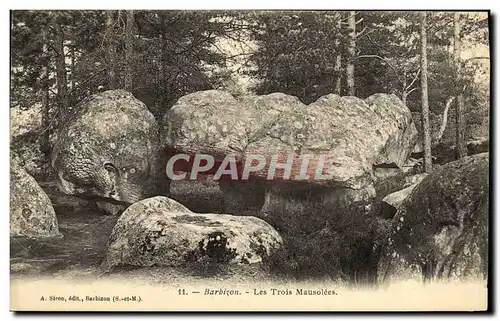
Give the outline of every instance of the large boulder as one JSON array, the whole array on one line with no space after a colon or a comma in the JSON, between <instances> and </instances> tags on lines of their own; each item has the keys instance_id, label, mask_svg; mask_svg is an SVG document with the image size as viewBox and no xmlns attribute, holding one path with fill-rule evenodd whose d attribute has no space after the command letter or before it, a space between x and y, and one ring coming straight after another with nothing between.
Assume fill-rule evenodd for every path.
<instances>
[{"instance_id":1,"label":"large boulder","mask_svg":"<svg viewBox=\"0 0 500 321\"><path fill-rule=\"evenodd\" d=\"M120 265L145 266L180 266L205 262L215 265L260 263L269 258L282 244L281 236L268 224L262 220L249 216L236 216L224 214L204 214L194 213L181 204L169 198L159 196L141 201L132 205L122 214L113 230L109 240L103 267L107 270Z\"/></svg>"},{"instance_id":2,"label":"large boulder","mask_svg":"<svg viewBox=\"0 0 500 321\"><path fill-rule=\"evenodd\" d=\"M485 153L467 157L447 164L433 171L419 183L398 209L387 237L379 264L379 281L383 282L392 279L414 277L425 280L452 277L460 278L471 277L486 277L488 262L489 164L489 153Z\"/></svg>"},{"instance_id":3,"label":"large boulder","mask_svg":"<svg viewBox=\"0 0 500 321\"><path fill-rule=\"evenodd\" d=\"M157 123L147 107L130 93L122 90L112 90L91 96L77 105L64 126L59 132L52 154L52 165L55 169L59 188L65 193L90 197L106 201L130 204L148 197L168 193L168 184L164 172L166 158L159 144L159 131Z\"/></svg>"},{"instance_id":4,"label":"large boulder","mask_svg":"<svg viewBox=\"0 0 500 321\"><path fill-rule=\"evenodd\" d=\"M310 177L302 183L323 184L358 189L363 188L373 177L373 167L389 165L400 167L404 164L416 141L417 134L409 109L394 95L376 94L364 100L354 97L341 97L333 94L322 97L310 105L304 105L295 97L279 93L261 96L251 96L237 100L226 92L212 90L193 93L180 98L177 102L166 114L163 120L163 143L174 153L203 153L215 156L218 166L227 155L233 155L240 166L251 156L260 155L266 159L266 166L259 170L250 173L252 178L268 179L270 159L275 156L281 163L291 154L294 159L291 170L290 180L298 179L301 169L301 157L307 155L311 157L307 172ZM328 179L316 179L316 170L320 165L319 155L325 157L322 174L331 177ZM186 162L178 165L177 170L190 171L192 164ZM278 171L272 180L285 180L284 171Z\"/></svg>"},{"instance_id":5,"label":"large boulder","mask_svg":"<svg viewBox=\"0 0 500 321\"><path fill-rule=\"evenodd\" d=\"M60 236L57 218L54 209L48 196L32 177L22 168L16 162L11 162L10 173L10 236L20 236L32 238L55 237Z\"/></svg>"},{"instance_id":6,"label":"large boulder","mask_svg":"<svg viewBox=\"0 0 500 321\"><path fill-rule=\"evenodd\" d=\"M42 150L41 141L42 136L45 135L45 129L42 125L42 107L39 103L28 108L14 107L10 108L10 143L11 157L31 175L40 180L46 178L50 172L50 160L46 156Z\"/></svg>"},{"instance_id":7,"label":"large boulder","mask_svg":"<svg viewBox=\"0 0 500 321\"><path fill-rule=\"evenodd\" d=\"M203 153L215 157L215 166L203 174L215 174L228 155L234 156L238 175L237 180L244 180L244 184L237 183L234 178L223 174L220 181L229 180L220 187L227 192L228 211L234 212L234 205L248 204L251 200L250 207L269 206L264 201L272 198L283 189L300 190L304 185L321 186L327 185L342 193L352 194L352 190L361 190L360 195L372 195L365 190L371 190L373 182L388 175L377 173L396 169L403 166L415 143L417 134L409 109L394 95L376 94L364 100L354 97L341 97L333 94L322 97L310 105L304 105L295 97L279 93L260 96L248 96L237 100L227 92L210 90L190 94L180 98L166 114L163 120L162 142L172 154L183 153L191 155L190 161L176 161L174 170L190 172L193 166L193 155ZM283 163L289 158L293 160L289 177L285 177L285 171L278 168L269 180L271 159ZM251 164L256 156L265 160L265 166L249 173L248 180L243 177L245 163ZM303 164L307 164L305 174L308 179L300 179ZM263 199L266 190L273 195ZM322 174L325 178L319 179L317 174Z\"/></svg>"},{"instance_id":8,"label":"large boulder","mask_svg":"<svg viewBox=\"0 0 500 321\"><path fill-rule=\"evenodd\" d=\"M248 96L236 99L226 92L212 90L193 93L180 98L166 114L163 120L162 142L172 154L187 154L191 156L189 161L175 161L174 171L192 172L194 155L209 154L215 159L213 169L201 173L212 175L232 162L236 166L237 177L222 174L219 185L225 196L226 213L255 215L267 221L279 231L285 239L291 256L291 266L298 266L297 275L310 275L312 270L328 271L331 277L346 277L359 280L365 266L373 267L374 258L370 257L371 242L376 226L368 214L374 210L371 205L378 191L394 191L402 187L383 187L381 182L389 180L398 181L404 177L403 166L415 143L417 134L409 109L394 95L376 94L365 99L327 95L308 105L303 104L295 97L280 93L258 96ZM288 178L284 169L277 169L272 176L271 161L277 159L280 164L293 159ZM249 173L247 180L245 176L245 163L258 167L254 160L265 160L265 165ZM301 179L300 174L305 174L309 178ZM231 162L223 162L231 156ZM344 262L353 262L350 266Z\"/></svg>"}]
</instances>

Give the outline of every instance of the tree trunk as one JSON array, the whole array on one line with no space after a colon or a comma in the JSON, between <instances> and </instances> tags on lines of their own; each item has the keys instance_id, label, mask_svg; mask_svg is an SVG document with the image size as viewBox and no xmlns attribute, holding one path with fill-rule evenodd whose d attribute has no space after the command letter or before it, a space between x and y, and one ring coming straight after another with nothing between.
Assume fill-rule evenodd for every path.
<instances>
[{"instance_id":1,"label":"tree trunk","mask_svg":"<svg viewBox=\"0 0 500 321\"><path fill-rule=\"evenodd\" d=\"M341 82L342 78L341 65L341 61L342 57L340 47L340 40L338 36L335 41L336 54L336 58L334 68L335 77L334 86L334 93L338 95L341 95ZM342 24L342 15L340 12L338 16L337 27L337 32L341 34Z\"/></svg>"},{"instance_id":2,"label":"tree trunk","mask_svg":"<svg viewBox=\"0 0 500 321\"><path fill-rule=\"evenodd\" d=\"M47 158L50 158L50 137L51 131L50 108L49 75L49 68L50 62L48 54L47 41L47 34L45 28L46 27L42 27L42 39L43 45L42 50L43 56L47 59L44 63L42 68L41 79L42 101L42 125L43 131L41 137L40 145L41 151L45 154Z\"/></svg>"},{"instance_id":3,"label":"tree trunk","mask_svg":"<svg viewBox=\"0 0 500 321\"><path fill-rule=\"evenodd\" d=\"M456 147L457 159L467 156L467 151L465 141L464 108L464 102L461 85L461 63L460 59L461 49L460 28L461 30L460 21L460 13L456 12L454 15L454 58L456 73L456 79L458 83L455 87L457 91L456 112Z\"/></svg>"},{"instance_id":4,"label":"tree trunk","mask_svg":"<svg viewBox=\"0 0 500 321\"><path fill-rule=\"evenodd\" d=\"M164 104L164 100L166 84L166 69L168 49L167 39L168 37L167 32L167 22L165 17L165 13L161 12L159 17L160 19L161 30L160 35L160 50L158 58L159 63L158 67L158 71L157 102L157 111L159 112L162 108Z\"/></svg>"},{"instance_id":5,"label":"tree trunk","mask_svg":"<svg viewBox=\"0 0 500 321\"><path fill-rule=\"evenodd\" d=\"M407 90L407 75L406 68L403 73L403 84L402 97L402 101L405 106L406 106L408 93Z\"/></svg>"},{"instance_id":6,"label":"tree trunk","mask_svg":"<svg viewBox=\"0 0 500 321\"><path fill-rule=\"evenodd\" d=\"M158 73L157 78L157 82L155 91L156 97L156 106L155 110L159 111L161 109L162 103L162 94L163 90L162 89L164 85L163 83L164 81L163 59L163 42L164 40L163 33L160 33L159 38L160 45L160 49L157 55L158 59L157 68Z\"/></svg>"},{"instance_id":7,"label":"tree trunk","mask_svg":"<svg viewBox=\"0 0 500 321\"><path fill-rule=\"evenodd\" d=\"M76 82L76 70L75 66L76 64L75 59L76 61L75 48L75 44L73 39L73 41L70 50L71 70L70 74L71 74L71 95L70 99L73 100L75 92Z\"/></svg>"},{"instance_id":8,"label":"tree trunk","mask_svg":"<svg viewBox=\"0 0 500 321\"><path fill-rule=\"evenodd\" d=\"M426 30L427 26L427 16L426 12L422 12L421 15L421 62L421 89L422 95L421 99L422 107L422 111L421 115L422 119L422 131L424 155L424 171L428 173L432 170L431 144L431 140L429 118L428 86L427 81L427 34Z\"/></svg>"},{"instance_id":9,"label":"tree trunk","mask_svg":"<svg viewBox=\"0 0 500 321\"><path fill-rule=\"evenodd\" d=\"M125 67L124 88L128 91L132 91L133 85L132 81L133 77L132 73L133 67L133 39L134 17L134 10L127 10L126 18L127 17L126 23L125 38L125 63L126 63Z\"/></svg>"},{"instance_id":10,"label":"tree trunk","mask_svg":"<svg viewBox=\"0 0 500 321\"><path fill-rule=\"evenodd\" d=\"M105 54L106 70L108 86L108 89L117 89L116 73L115 69L116 51L116 46L114 40L114 18L113 20L114 11L108 10L106 13L106 23L105 40Z\"/></svg>"},{"instance_id":11,"label":"tree trunk","mask_svg":"<svg viewBox=\"0 0 500 321\"><path fill-rule=\"evenodd\" d=\"M350 11L348 20L349 30L349 42L348 51L349 57L348 62L346 68L347 86L348 96L355 96L354 68L354 62L356 46L356 40L355 42L356 32L356 11Z\"/></svg>"},{"instance_id":12,"label":"tree trunk","mask_svg":"<svg viewBox=\"0 0 500 321\"><path fill-rule=\"evenodd\" d=\"M71 65L70 66L71 83L71 88L69 100L73 103L75 95L76 79L76 56L75 52L76 44L76 39L75 34L73 29L71 37L70 56ZM73 15L73 19L72 22L74 26L75 24L75 19Z\"/></svg>"},{"instance_id":13,"label":"tree trunk","mask_svg":"<svg viewBox=\"0 0 500 321\"><path fill-rule=\"evenodd\" d=\"M446 130L448 116L449 110L450 107L455 98L455 97L452 96L447 100L443 114L443 117L440 129L436 141L439 142L441 141L444 134L445 128Z\"/></svg>"},{"instance_id":14,"label":"tree trunk","mask_svg":"<svg viewBox=\"0 0 500 321\"><path fill-rule=\"evenodd\" d=\"M66 64L64 50L64 32L61 24L59 24L54 18L54 29L56 32L55 42L56 60L56 72L57 86L58 100L59 114L63 114L68 107L68 100L67 77Z\"/></svg>"}]
</instances>

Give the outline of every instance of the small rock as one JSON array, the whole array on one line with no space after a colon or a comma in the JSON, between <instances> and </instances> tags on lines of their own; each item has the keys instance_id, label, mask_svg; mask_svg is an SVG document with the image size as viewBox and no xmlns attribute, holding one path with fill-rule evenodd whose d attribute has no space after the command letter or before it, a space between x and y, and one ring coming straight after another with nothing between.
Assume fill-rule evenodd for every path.
<instances>
[{"instance_id":1,"label":"small rock","mask_svg":"<svg viewBox=\"0 0 500 321\"><path fill-rule=\"evenodd\" d=\"M244 217L225 214L200 214L192 212L181 204L169 198L159 196L138 202L130 206L120 217L110 236L103 266L108 270L118 265L149 266L176 266L204 262L209 262L213 264L244 264L261 263L275 251L282 246L282 238L269 224L257 218L249 216Z\"/></svg>"}]
</instances>

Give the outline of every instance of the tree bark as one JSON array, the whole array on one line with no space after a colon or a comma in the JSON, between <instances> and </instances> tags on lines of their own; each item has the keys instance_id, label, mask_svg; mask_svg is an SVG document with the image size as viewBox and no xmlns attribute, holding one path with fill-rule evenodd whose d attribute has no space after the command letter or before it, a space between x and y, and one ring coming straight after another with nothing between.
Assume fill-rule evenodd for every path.
<instances>
[{"instance_id":1,"label":"tree bark","mask_svg":"<svg viewBox=\"0 0 500 321\"><path fill-rule=\"evenodd\" d=\"M70 76L71 82L70 80L71 88L69 100L73 102L74 101L76 82L76 56L75 52L76 44L76 39L75 34L73 29L71 36L70 57L71 64L70 67ZM74 26L75 24L75 20L73 15L73 20L72 22Z\"/></svg>"},{"instance_id":2,"label":"tree bark","mask_svg":"<svg viewBox=\"0 0 500 321\"><path fill-rule=\"evenodd\" d=\"M43 131L41 136L40 147L42 152L50 159L50 137L51 131L50 108L49 75L49 66L50 62L48 54L47 37L47 33L44 26L43 28L41 37L43 42L42 49L43 56L47 59L43 64L42 68L41 79L42 101L42 125Z\"/></svg>"},{"instance_id":3,"label":"tree bark","mask_svg":"<svg viewBox=\"0 0 500 321\"><path fill-rule=\"evenodd\" d=\"M159 63L158 68L158 84L157 88L158 92L157 103L157 111L160 111L164 104L164 100L166 84L166 73L168 50L168 45L167 40L168 36L167 32L167 21L164 12L160 12L159 16L161 28L160 37L160 50L158 58Z\"/></svg>"},{"instance_id":4,"label":"tree bark","mask_svg":"<svg viewBox=\"0 0 500 321\"><path fill-rule=\"evenodd\" d=\"M445 109L444 109L442 121L438 135L436 139L437 143L441 141L444 134L445 128L446 130L448 116L449 110L450 107L455 98L455 97L451 96L447 101L445 105Z\"/></svg>"},{"instance_id":5,"label":"tree bark","mask_svg":"<svg viewBox=\"0 0 500 321\"><path fill-rule=\"evenodd\" d=\"M334 93L338 95L341 95L341 84L342 76L341 67L342 69L341 62L342 58L340 44L340 40L338 36L335 42L336 54L336 58L334 68L335 77L334 84ZM342 14L340 13L338 15L337 28L337 32L341 34L342 26Z\"/></svg>"},{"instance_id":6,"label":"tree bark","mask_svg":"<svg viewBox=\"0 0 500 321\"><path fill-rule=\"evenodd\" d=\"M458 83L455 87L457 91L456 112L455 119L456 117L456 145L457 159L467 156L467 150L465 142L464 108L464 100L460 83L461 83L461 62L460 58L461 50L461 42L460 35L461 31L460 20L460 13L456 12L454 15L454 58L456 73L456 79Z\"/></svg>"},{"instance_id":7,"label":"tree bark","mask_svg":"<svg viewBox=\"0 0 500 321\"><path fill-rule=\"evenodd\" d=\"M432 170L431 141L429 117L428 87L427 80L427 34L426 30L427 26L427 13L422 11L421 16L421 24L420 28L421 42L421 88L422 94L421 99L422 107L422 111L421 115L422 119L422 131L424 155L424 171L428 173Z\"/></svg>"},{"instance_id":8,"label":"tree bark","mask_svg":"<svg viewBox=\"0 0 500 321\"><path fill-rule=\"evenodd\" d=\"M106 72L108 85L108 89L117 89L116 73L115 69L116 51L116 47L114 39L114 18L113 20L114 11L108 10L106 13L106 19L105 44L105 52Z\"/></svg>"},{"instance_id":9,"label":"tree bark","mask_svg":"<svg viewBox=\"0 0 500 321\"><path fill-rule=\"evenodd\" d=\"M126 18L127 17L126 23L125 38L125 61L126 65L125 67L124 88L128 91L132 91L133 87L133 77L132 73L133 69L133 39L134 17L134 10L127 10Z\"/></svg>"},{"instance_id":10,"label":"tree bark","mask_svg":"<svg viewBox=\"0 0 500 321\"><path fill-rule=\"evenodd\" d=\"M55 42L56 60L56 73L57 85L58 101L59 113L64 113L65 109L69 107L68 104L67 73L66 68L66 64L64 50L64 32L61 24L57 23L57 19L54 19L54 29L56 32Z\"/></svg>"},{"instance_id":11,"label":"tree bark","mask_svg":"<svg viewBox=\"0 0 500 321\"><path fill-rule=\"evenodd\" d=\"M402 101L405 106L406 106L408 93L407 92L407 75L406 68L403 73L403 84L402 97Z\"/></svg>"},{"instance_id":12,"label":"tree bark","mask_svg":"<svg viewBox=\"0 0 500 321\"><path fill-rule=\"evenodd\" d=\"M70 74L71 76L71 95L70 99L73 100L75 92L76 82L76 65L75 44L73 39L70 50L71 70Z\"/></svg>"},{"instance_id":13,"label":"tree bark","mask_svg":"<svg viewBox=\"0 0 500 321\"><path fill-rule=\"evenodd\" d=\"M348 19L349 33L349 42L348 51L349 57L346 68L347 87L348 95L351 96L355 96L354 66L356 43L355 39L356 37L356 11L350 11Z\"/></svg>"}]
</instances>

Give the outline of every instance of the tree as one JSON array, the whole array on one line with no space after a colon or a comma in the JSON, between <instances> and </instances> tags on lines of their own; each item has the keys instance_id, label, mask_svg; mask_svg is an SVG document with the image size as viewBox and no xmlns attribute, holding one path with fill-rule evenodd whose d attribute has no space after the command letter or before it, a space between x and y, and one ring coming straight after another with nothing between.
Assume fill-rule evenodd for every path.
<instances>
[{"instance_id":1,"label":"tree","mask_svg":"<svg viewBox=\"0 0 500 321\"><path fill-rule=\"evenodd\" d=\"M431 145L431 139L429 117L429 104L428 97L427 74L427 14L425 11L421 13L421 24L420 28L421 42L421 74L422 110L421 114L422 120L422 130L424 154L424 171L428 173L432 170Z\"/></svg>"},{"instance_id":2,"label":"tree","mask_svg":"<svg viewBox=\"0 0 500 321\"><path fill-rule=\"evenodd\" d=\"M354 96L355 94L354 61L356 53L356 11L350 11L348 19L349 37L348 56L348 60L346 69L347 85L347 91L349 96Z\"/></svg>"},{"instance_id":3,"label":"tree","mask_svg":"<svg viewBox=\"0 0 500 321\"><path fill-rule=\"evenodd\" d=\"M336 52L336 56L334 70L335 75L334 86L334 93L341 96L342 71L341 73L342 67L342 60L340 36L335 41ZM338 20L336 26L339 33L342 28L342 14L340 11L338 14Z\"/></svg>"},{"instance_id":4,"label":"tree","mask_svg":"<svg viewBox=\"0 0 500 321\"><path fill-rule=\"evenodd\" d=\"M356 45L359 53L356 57L357 64L356 68L357 96L364 97L379 92L395 93L410 109L412 104L420 106L420 97L418 103L414 104L415 95L409 99L410 94L418 92L419 84L420 65L419 58L420 54L418 45L419 25L418 15L411 12L360 12L359 16L363 19L361 26L363 30L357 38Z\"/></svg>"},{"instance_id":5,"label":"tree","mask_svg":"<svg viewBox=\"0 0 500 321\"><path fill-rule=\"evenodd\" d=\"M115 67L116 55L116 47L114 39L115 35L114 34L114 11L108 10L106 13L106 27L104 39L105 44L106 70L108 85L108 89L113 89L117 88L117 83Z\"/></svg>"},{"instance_id":6,"label":"tree","mask_svg":"<svg viewBox=\"0 0 500 321\"><path fill-rule=\"evenodd\" d=\"M54 43L55 57L57 85L58 105L60 110L62 110L69 107L67 83L66 58L64 50L64 44L65 36L63 26L59 19L58 13L52 13L52 26L55 31Z\"/></svg>"},{"instance_id":7,"label":"tree","mask_svg":"<svg viewBox=\"0 0 500 321\"><path fill-rule=\"evenodd\" d=\"M50 136L51 132L50 119L50 94L49 79L50 61L47 59L43 64L41 73L40 78L40 85L42 97L42 124L46 124L46 128L42 131L40 139L40 149L48 158L50 153ZM43 26L41 33L42 50L42 54L44 57L48 57L47 28Z\"/></svg>"},{"instance_id":8,"label":"tree","mask_svg":"<svg viewBox=\"0 0 500 321\"><path fill-rule=\"evenodd\" d=\"M459 85L455 87L457 91L456 108L456 145L457 159L467 156L467 150L465 142L464 110L464 99L461 86L460 87L461 71L461 61L460 57L461 53L461 37L460 33L461 29L460 14L459 12L455 12L454 17L454 58L456 73L456 79Z\"/></svg>"},{"instance_id":9,"label":"tree","mask_svg":"<svg viewBox=\"0 0 500 321\"><path fill-rule=\"evenodd\" d=\"M132 90L132 85L133 53L133 30L135 22L134 21L134 10L127 10L126 18L127 16L125 35L125 65L124 86L125 90L130 91Z\"/></svg>"},{"instance_id":10,"label":"tree","mask_svg":"<svg viewBox=\"0 0 500 321\"><path fill-rule=\"evenodd\" d=\"M339 28L341 16L338 12L260 12L248 17L250 28L250 38L255 44L256 49L249 55L250 75L259 81L252 89L258 94L268 94L274 92L281 92L295 96L305 103L313 102L322 96L337 91L336 84L343 85L339 82L345 74L345 69L338 63L340 59L348 60L345 52L347 36L341 33L346 32L347 28ZM341 92L346 88L340 88Z\"/></svg>"},{"instance_id":11,"label":"tree","mask_svg":"<svg viewBox=\"0 0 500 321\"><path fill-rule=\"evenodd\" d=\"M78 101L96 92L126 86L135 96L146 104L156 117L160 117L180 96L199 90L228 88L228 79L238 77L230 66L237 58L244 62L247 74L256 86L249 89L258 94L281 92L296 96L306 104L330 93L347 94L355 84L355 95L363 99L375 93L392 93L401 98L413 112L421 109L420 16L413 12L373 12L303 11L281 12L163 11L140 11L126 12L89 10L81 11L13 11L11 45L11 105L27 108L34 106L50 106L42 123L56 125L52 118L62 111L56 106L75 106ZM485 136L483 126L488 115L489 98L487 85L476 83L477 73L486 79L490 72L485 65L488 54L483 52L469 58L465 49L476 44L488 45L488 16L475 17L461 13L460 19L460 39L463 59L458 80L453 52L454 26L453 14L440 12L427 13L427 74L429 114L454 115L458 93L462 93L464 106L462 124L465 128L466 139ZM455 143L455 121L449 118L439 132L443 144ZM220 39L229 40L246 51L233 57L228 56L221 44ZM351 80L347 82L348 68Z\"/></svg>"},{"instance_id":12,"label":"tree","mask_svg":"<svg viewBox=\"0 0 500 321\"><path fill-rule=\"evenodd\" d=\"M222 71L227 58L217 47L217 41L222 38L236 38L238 31L247 27L237 19L231 19L231 13L219 11L135 11L134 19L137 30L134 40L134 57L136 61L141 63L134 64L133 72L135 85L133 91L134 95L148 106L155 116L160 117L180 97L191 92L219 88L227 75Z\"/></svg>"}]
</instances>

